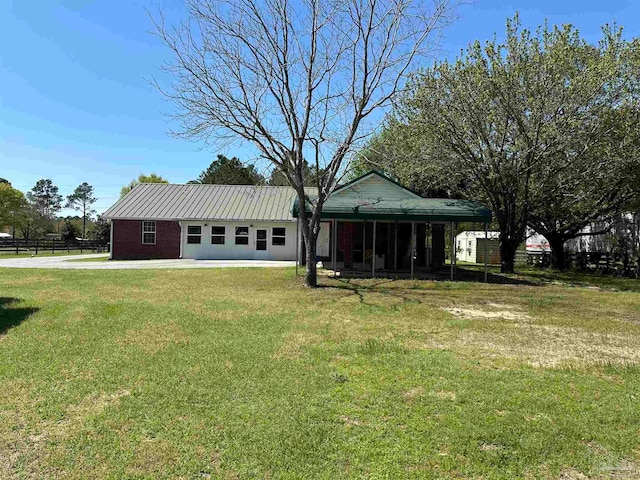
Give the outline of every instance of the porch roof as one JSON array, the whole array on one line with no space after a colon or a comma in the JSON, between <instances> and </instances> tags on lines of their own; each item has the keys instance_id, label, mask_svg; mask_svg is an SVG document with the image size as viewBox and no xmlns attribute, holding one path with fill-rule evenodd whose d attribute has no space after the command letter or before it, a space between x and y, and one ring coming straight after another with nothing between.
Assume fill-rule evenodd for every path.
<instances>
[{"instance_id":1,"label":"porch roof","mask_svg":"<svg viewBox=\"0 0 640 480\"><path fill-rule=\"evenodd\" d=\"M478 222L490 222L492 217L491 211L476 201L465 200L434 198L424 198L406 189L387 177L377 172L371 172L338 189L332 193L324 204L321 219L367 219L386 220ZM293 217L297 217L299 213L299 206L296 198L292 208Z\"/></svg>"}]
</instances>

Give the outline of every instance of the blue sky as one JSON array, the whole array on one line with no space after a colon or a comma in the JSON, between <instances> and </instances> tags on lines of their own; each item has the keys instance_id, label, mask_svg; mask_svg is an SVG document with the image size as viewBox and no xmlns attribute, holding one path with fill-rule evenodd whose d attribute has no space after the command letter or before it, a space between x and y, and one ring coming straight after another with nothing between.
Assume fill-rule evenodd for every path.
<instances>
[{"instance_id":1,"label":"blue sky","mask_svg":"<svg viewBox=\"0 0 640 480\"><path fill-rule=\"evenodd\" d=\"M245 157L251 153L245 150L217 150L166 135L171 125L165 114L173 109L147 81L158 69L169 52L149 32L151 26L146 11L161 8L170 20L178 20L184 12L180 0L41 0L37 2L4 0L0 2L0 177L8 178L17 189L27 191L41 178L51 178L65 196L84 180L94 186L98 199L96 210L101 213L117 199L120 187L141 173L155 172L178 184L196 177L218 153ZM548 18L551 24L573 23L586 39L597 41L601 24L615 22L623 26L627 37L640 36L640 0L523 0L517 1L477 0L459 8L460 19L444 32L442 56L453 56L474 39L485 40L503 32L506 18L519 11L524 25L534 27Z\"/></svg>"}]
</instances>

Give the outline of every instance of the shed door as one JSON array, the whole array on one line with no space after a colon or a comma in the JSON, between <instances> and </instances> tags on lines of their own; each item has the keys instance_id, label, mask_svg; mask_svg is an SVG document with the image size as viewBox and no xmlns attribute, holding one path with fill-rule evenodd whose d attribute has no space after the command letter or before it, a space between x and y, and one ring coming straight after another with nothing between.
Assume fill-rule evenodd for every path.
<instances>
[{"instance_id":1,"label":"shed door","mask_svg":"<svg viewBox=\"0 0 640 480\"><path fill-rule=\"evenodd\" d=\"M484 264L485 246L485 240L487 244L488 264L496 265L500 264L500 259L499 240L495 239L490 239L486 240L482 238L477 240L476 251L476 263Z\"/></svg>"}]
</instances>

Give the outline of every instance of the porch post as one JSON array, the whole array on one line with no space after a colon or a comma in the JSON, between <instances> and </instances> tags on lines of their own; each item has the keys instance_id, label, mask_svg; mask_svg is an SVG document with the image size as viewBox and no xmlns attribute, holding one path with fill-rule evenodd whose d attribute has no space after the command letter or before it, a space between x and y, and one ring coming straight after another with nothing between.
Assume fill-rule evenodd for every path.
<instances>
[{"instance_id":1,"label":"porch post","mask_svg":"<svg viewBox=\"0 0 640 480\"><path fill-rule=\"evenodd\" d=\"M397 256L398 236L398 221L396 220L394 224L394 232L395 236L394 241L394 269L397 273Z\"/></svg>"},{"instance_id":2,"label":"porch post","mask_svg":"<svg viewBox=\"0 0 640 480\"><path fill-rule=\"evenodd\" d=\"M366 220L363 220L363 236L362 257L362 269L365 270L366 264Z\"/></svg>"},{"instance_id":3,"label":"porch post","mask_svg":"<svg viewBox=\"0 0 640 480\"><path fill-rule=\"evenodd\" d=\"M450 260L450 280L453 281L454 279L454 261L455 241L453 231L453 221L451 221L450 224L451 231L450 236L451 243Z\"/></svg>"},{"instance_id":4,"label":"porch post","mask_svg":"<svg viewBox=\"0 0 640 480\"><path fill-rule=\"evenodd\" d=\"M299 217L297 217L296 220L296 278L298 275L298 269L300 257L300 248L299 227Z\"/></svg>"},{"instance_id":5,"label":"porch post","mask_svg":"<svg viewBox=\"0 0 640 480\"><path fill-rule=\"evenodd\" d=\"M488 274L488 225L486 221L484 225L485 235L484 257L484 280L485 284L487 282Z\"/></svg>"},{"instance_id":6,"label":"porch post","mask_svg":"<svg viewBox=\"0 0 640 480\"><path fill-rule=\"evenodd\" d=\"M333 239L332 250L332 258L334 277L336 276L336 268L337 246L337 220L333 218L333 228L332 235Z\"/></svg>"},{"instance_id":7,"label":"porch post","mask_svg":"<svg viewBox=\"0 0 640 480\"><path fill-rule=\"evenodd\" d=\"M410 276L412 280L414 276L414 262L415 240L414 241L415 234L415 224L413 220L411 223L411 232L410 253Z\"/></svg>"},{"instance_id":8,"label":"porch post","mask_svg":"<svg viewBox=\"0 0 640 480\"><path fill-rule=\"evenodd\" d=\"M372 241L373 239L372 248L372 275L374 278L375 274L375 269L376 249L376 220L374 220L373 223L373 236Z\"/></svg>"}]
</instances>

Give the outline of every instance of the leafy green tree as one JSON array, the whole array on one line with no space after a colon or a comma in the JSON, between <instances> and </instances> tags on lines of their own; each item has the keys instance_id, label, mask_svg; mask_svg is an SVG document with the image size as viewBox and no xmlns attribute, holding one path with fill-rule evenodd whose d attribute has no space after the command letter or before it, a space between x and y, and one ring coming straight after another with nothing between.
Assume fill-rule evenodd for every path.
<instances>
[{"instance_id":1,"label":"leafy green tree","mask_svg":"<svg viewBox=\"0 0 640 480\"><path fill-rule=\"evenodd\" d=\"M603 107L591 105L590 119L584 119L577 128L586 130L580 134L575 133L564 140L564 146L554 153L558 156L534 174L531 205L528 223L532 228L546 237L552 249L552 266L563 270L565 266L565 242L586 234L591 235L605 233L618 222L621 214L638 193L638 183L634 181L633 170L640 170L640 136L635 127L640 110L623 108L619 105ZM601 230L588 229L588 233L582 233L585 228L596 223L604 226Z\"/></svg>"},{"instance_id":2,"label":"leafy green tree","mask_svg":"<svg viewBox=\"0 0 640 480\"><path fill-rule=\"evenodd\" d=\"M62 203L63 197L59 193L58 187L54 185L51 179L39 179L34 186L26 195L27 198L31 203L40 213L45 218L52 218L62 207Z\"/></svg>"},{"instance_id":3,"label":"leafy green tree","mask_svg":"<svg viewBox=\"0 0 640 480\"><path fill-rule=\"evenodd\" d=\"M500 229L501 272L513 272L516 247L523 241L527 225L532 224L543 234L556 233L565 240L576 234L576 219L586 218L578 223L588 224L591 217L584 213L595 209L594 216L602 216L617 208L627 195L628 189L624 174L637 160L635 132L630 126L637 113L636 96L629 93L635 88L630 60L631 46L621 39L620 31L605 27L599 45L589 45L572 26L538 28L535 33L521 27L517 16L507 21L506 41L475 42L454 62L442 62L417 74L410 83L381 136L377 137L361 155L365 162L382 163L399 177L415 175L422 184L421 190L439 188L454 196L479 199L491 206ZM554 229L543 229L540 218ZM559 240L554 248L562 248Z\"/></svg>"},{"instance_id":4,"label":"leafy green tree","mask_svg":"<svg viewBox=\"0 0 640 480\"><path fill-rule=\"evenodd\" d=\"M100 216L99 215L91 230L89 234L90 239L96 241L100 242L102 244L107 244L110 240L110 223L105 219Z\"/></svg>"},{"instance_id":5,"label":"leafy green tree","mask_svg":"<svg viewBox=\"0 0 640 480\"><path fill-rule=\"evenodd\" d=\"M37 207L30 203L26 203L20 211L15 223L15 225L25 240L42 238L51 229L53 221L49 218L45 217Z\"/></svg>"},{"instance_id":6,"label":"leafy green tree","mask_svg":"<svg viewBox=\"0 0 640 480\"><path fill-rule=\"evenodd\" d=\"M216 160L211 163L209 167L200 174L197 179L191 181L188 183L201 184L214 184L237 185L263 185L265 181L264 177L256 171L253 165L245 166L237 157L227 158L226 156L219 154Z\"/></svg>"},{"instance_id":7,"label":"leafy green tree","mask_svg":"<svg viewBox=\"0 0 640 480\"><path fill-rule=\"evenodd\" d=\"M166 179L154 173L147 175L141 173L136 180L132 180L129 184L121 188L120 194L120 198L124 197L127 193L133 189L136 185L144 183L161 183L165 184L169 183Z\"/></svg>"},{"instance_id":8,"label":"leafy green tree","mask_svg":"<svg viewBox=\"0 0 640 480\"><path fill-rule=\"evenodd\" d=\"M8 226L15 227L17 221L26 205L26 201L23 193L16 189L15 189L8 183L0 183L0 227Z\"/></svg>"},{"instance_id":9,"label":"leafy green tree","mask_svg":"<svg viewBox=\"0 0 640 480\"><path fill-rule=\"evenodd\" d=\"M82 238L85 238L86 230L86 224L87 220L95 211L90 208L98 200L94 195L94 188L85 182L76 188L72 194L67 196L67 200L66 207L71 208L82 212Z\"/></svg>"},{"instance_id":10,"label":"leafy green tree","mask_svg":"<svg viewBox=\"0 0 640 480\"><path fill-rule=\"evenodd\" d=\"M65 220L62 225L60 233L63 240L68 241L74 241L80 235L77 228L70 220Z\"/></svg>"}]
</instances>

